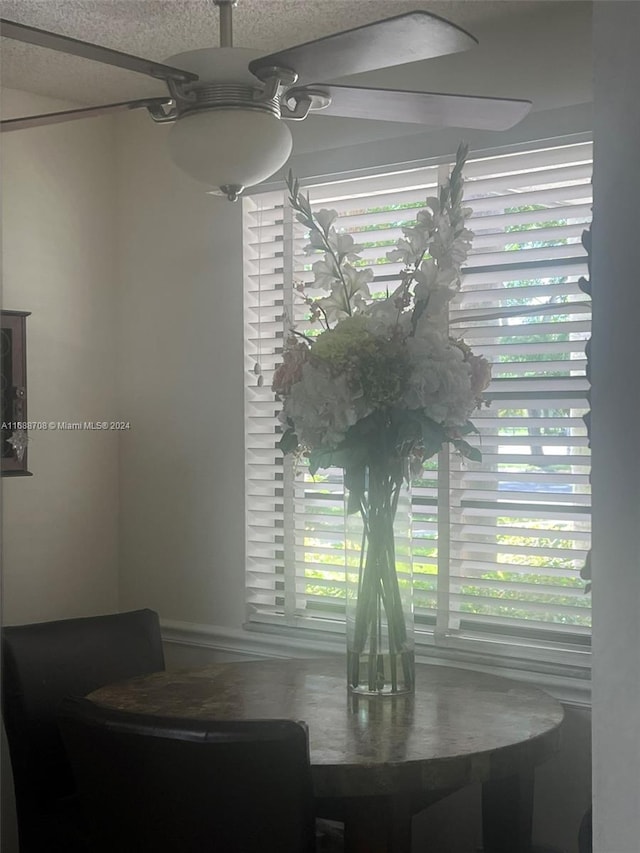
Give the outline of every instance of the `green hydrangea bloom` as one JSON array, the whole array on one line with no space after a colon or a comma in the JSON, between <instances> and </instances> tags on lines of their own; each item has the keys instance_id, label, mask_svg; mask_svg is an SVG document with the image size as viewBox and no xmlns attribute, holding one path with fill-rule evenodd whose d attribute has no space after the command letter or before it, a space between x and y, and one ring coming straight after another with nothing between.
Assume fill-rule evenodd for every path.
<instances>
[{"instance_id":1,"label":"green hydrangea bloom","mask_svg":"<svg viewBox=\"0 0 640 853\"><path fill-rule=\"evenodd\" d=\"M335 328L324 332L315 340L312 350L312 360L317 359L327 365L334 376L344 374L352 388L361 389L367 401L375 408L395 405L402 397L410 370L410 364L404 339L400 337L385 338L372 333L368 326L368 318L360 314L341 320Z\"/></svg>"},{"instance_id":2,"label":"green hydrangea bloom","mask_svg":"<svg viewBox=\"0 0 640 853\"><path fill-rule=\"evenodd\" d=\"M315 339L312 351L314 357L329 365L331 371L335 374L342 372L347 368L360 347L373 338L373 334L369 331L367 318L361 315L355 315L343 319L332 329L325 331Z\"/></svg>"}]
</instances>

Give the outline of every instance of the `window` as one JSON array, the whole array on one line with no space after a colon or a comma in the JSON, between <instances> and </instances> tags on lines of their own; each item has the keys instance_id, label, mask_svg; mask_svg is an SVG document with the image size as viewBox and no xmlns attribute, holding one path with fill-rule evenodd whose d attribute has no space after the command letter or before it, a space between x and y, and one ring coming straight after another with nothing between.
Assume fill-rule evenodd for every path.
<instances>
[{"instance_id":1,"label":"window","mask_svg":"<svg viewBox=\"0 0 640 853\"><path fill-rule=\"evenodd\" d=\"M493 380L486 394L489 405L474 415L483 462L470 462L449 451L430 461L421 479L413 484L413 544L416 638L425 653L509 658L509 665L584 673L589 658L590 602L579 574L590 545L589 451L584 416L588 409L585 345L590 333L590 303L579 287L579 277L588 273L581 237L591 218L592 146L580 141L469 159L465 171L465 201L474 211L468 225L475 235L461 290L450 311L451 329L493 362ZM285 191L267 191L244 200L245 249L246 403L247 597L250 623L339 633L344 615L342 486L340 470L320 471L314 479L276 451L278 406L269 387L291 319L299 329L305 322L305 307L295 294L295 282L310 279L310 258L302 253L306 233L292 217ZM309 187L312 204L339 210L338 225L367 247L362 255L375 273L372 293L396 281L400 266L385 259L404 223L411 220L451 165L435 164L386 174L322 182Z\"/></svg>"}]
</instances>

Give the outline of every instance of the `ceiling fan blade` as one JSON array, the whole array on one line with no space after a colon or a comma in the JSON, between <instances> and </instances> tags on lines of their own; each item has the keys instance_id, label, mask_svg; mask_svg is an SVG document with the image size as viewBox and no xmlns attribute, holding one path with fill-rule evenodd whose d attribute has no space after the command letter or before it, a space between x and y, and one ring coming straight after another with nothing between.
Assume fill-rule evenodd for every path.
<instances>
[{"instance_id":1,"label":"ceiling fan blade","mask_svg":"<svg viewBox=\"0 0 640 853\"><path fill-rule=\"evenodd\" d=\"M0 130L4 132L60 123L85 118L95 117L142 108L147 108L153 116L162 116L163 108L173 104L172 99L166 98L149 98L117 103L107 104L94 107L81 108L59 112L29 116L0 121ZM171 120L167 117L155 119L161 121Z\"/></svg>"},{"instance_id":2,"label":"ceiling fan blade","mask_svg":"<svg viewBox=\"0 0 640 853\"><path fill-rule=\"evenodd\" d=\"M196 81L199 76L193 73L80 40L4 19L0 19L0 36L5 37L107 64L146 75L166 81L170 79L180 82Z\"/></svg>"},{"instance_id":3,"label":"ceiling fan blade","mask_svg":"<svg viewBox=\"0 0 640 853\"><path fill-rule=\"evenodd\" d=\"M335 79L339 77L431 58L468 49L478 43L473 36L450 22L424 11L414 11L334 34L253 60L249 64L249 70L259 78L261 69L273 67L287 68L297 72L299 79Z\"/></svg>"},{"instance_id":4,"label":"ceiling fan blade","mask_svg":"<svg viewBox=\"0 0 640 853\"><path fill-rule=\"evenodd\" d=\"M296 99L315 94L329 95L331 99L330 105L318 110L318 114L355 118L431 125L441 127L459 127L494 130L505 130L517 124L529 111L532 102L526 100L504 99L479 96L468 96L432 93L319 84L306 87L297 87L288 91L285 97Z\"/></svg>"}]
</instances>

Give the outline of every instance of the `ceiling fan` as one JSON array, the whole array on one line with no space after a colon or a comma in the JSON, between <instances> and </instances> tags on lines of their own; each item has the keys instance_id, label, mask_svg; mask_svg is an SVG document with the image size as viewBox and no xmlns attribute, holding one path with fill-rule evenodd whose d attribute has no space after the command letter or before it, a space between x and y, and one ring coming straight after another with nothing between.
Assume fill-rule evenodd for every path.
<instances>
[{"instance_id":1,"label":"ceiling fan","mask_svg":"<svg viewBox=\"0 0 640 853\"><path fill-rule=\"evenodd\" d=\"M477 44L477 40L463 29L435 15L419 10L391 17L269 54L233 47L232 10L238 0L213 0L220 13L220 47L185 52L169 58L166 65L19 23L0 19L1 36L97 61L164 80L168 89L167 96L127 101L1 121L2 131L15 130L145 107L155 122L174 124L167 140L171 157L184 172L235 201L246 187L262 182L282 168L292 151L292 137L286 122L303 120L311 113L364 119L498 130L509 129L524 117L531 105L530 101L371 88L312 82L341 77L463 51Z\"/></svg>"}]
</instances>

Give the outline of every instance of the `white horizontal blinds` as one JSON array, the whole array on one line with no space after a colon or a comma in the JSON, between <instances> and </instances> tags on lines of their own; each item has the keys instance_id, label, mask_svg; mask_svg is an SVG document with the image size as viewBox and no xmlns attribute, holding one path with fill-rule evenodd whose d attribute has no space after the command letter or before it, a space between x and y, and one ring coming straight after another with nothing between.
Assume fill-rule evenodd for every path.
<instances>
[{"instance_id":1,"label":"white horizontal blinds","mask_svg":"<svg viewBox=\"0 0 640 853\"><path fill-rule=\"evenodd\" d=\"M474 209L470 226L476 235L460 295L451 308L451 334L459 334L494 363L489 406L474 418L481 430L482 463L463 462L456 456L429 463L413 490L413 548L417 629L451 646L486 639L504 651L508 642L533 642L539 654L549 660L559 641L579 642L588 629L588 602L578 577L589 539L588 449L582 416L587 409L584 346L589 327L588 305L576 282L587 271L580 237L590 218L591 145L580 144L474 160L465 167L467 203ZM249 619L338 631L344 616L344 538L341 470L320 471L314 479L274 449L279 435L270 383L291 321L311 335L316 331L294 287L313 280L311 265L319 256L304 255L305 229L292 222L285 192L270 192L245 199L247 423L247 550ZM309 188L312 205L338 210L338 225L363 245L362 260L375 272L371 290L381 295L396 285L401 265L387 261L386 254L428 196L436 194L438 166L328 183ZM259 360L265 383L259 388L252 368Z\"/></svg>"},{"instance_id":2,"label":"white horizontal blinds","mask_svg":"<svg viewBox=\"0 0 640 853\"><path fill-rule=\"evenodd\" d=\"M337 619L344 619L344 561L337 551L343 540L342 485L338 472L320 472L313 480L303 466L296 467L291 458L283 458L276 445L282 431L276 416L279 408L271 390L274 370L282 358L282 349L291 324L313 333L313 326L305 321L306 307L294 290L298 275L294 239L300 240L284 192L275 192L244 199L245 315L245 363L247 380L245 393L246 487L247 534L246 547L248 617L251 621L328 628ZM260 364L260 384L255 365Z\"/></svg>"},{"instance_id":3,"label":"white horizontal blinds","mask_svg":"<svg viewBox=\"0 0 640 853\"><path fill-rule=\"evenodd\" d=\"M250 612L267 614L284 613L285 600L284 549L284 521L285 479L281 455L276 449L275 425L278 406L270 389L271 379L283 345L283 317L285 295L283 287L283 270L284 222L281 192L244 199L245 363L247 380L245 385L246 503L247 529L246 540L247 593ZM255 370L262 371L262 385Z\"/></svg>"},{"instance_id":4,"label":"white horizontal blinds","mask_svg":"<svg viewBox=\"0 0 640 853\"><path fill-rule=\"evenodd\" d=\"M591 218L591 144L580 144L477 160L466 167L465 201L474 209L469 225L475 235L461 294L451 309L452 330L492 361L493 380L486 396L491 404L473 419L480 430L481 463L451 459L450 497L452 510L448 616L450 632L463 636L480 632L536 640L552 638L574 644L588 636L591 615L580 572L590 543L589 453L583 416L588 408L584 350L590 327L589 299L578 288L578 278L587 272L581 235Z\"/></svg>"}]
</instances>

